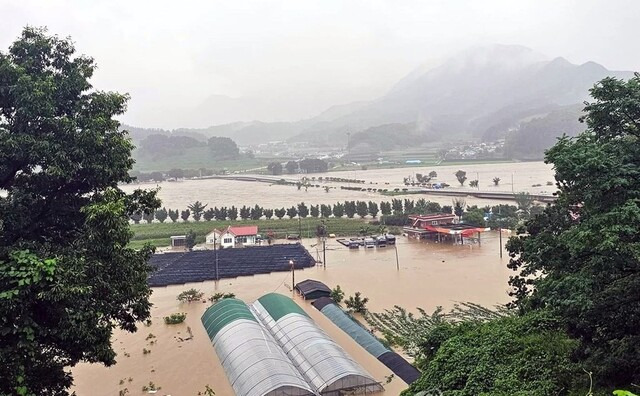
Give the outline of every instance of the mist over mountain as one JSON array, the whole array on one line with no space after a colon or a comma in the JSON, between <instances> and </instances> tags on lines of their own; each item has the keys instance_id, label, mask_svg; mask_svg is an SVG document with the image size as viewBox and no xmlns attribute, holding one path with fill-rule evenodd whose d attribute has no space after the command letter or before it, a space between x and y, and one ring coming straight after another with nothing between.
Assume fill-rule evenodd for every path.
<instances>
[{"instance_id":1,"label":"mist over mountain","mask_svg":"<svg viewBox=\"0 0 640 396\"><path fill-rule=\"evenodd\" d=\"M570 109L575 114L575 106L588 99L588 91L594 83L607 76L630 78L633 72L611 71L592 61L577 66L562 58L549 59L524 46L491 45L471 48L448 59L439 66L430 69L418 68L399 81L383 96L374 100L334 106L314 117L296 122L271 122L249 121L243 115L242 104L217 97L208 105L219 106L220 112L226 112L230 120L237 116L236 122L196 129L178 129L171 132L194 137L224 136L233 138L239 144L248 145L277 140L309 141L321 144L343 145L348 131L357 143L358 135L371 127L386 126L376 130L376 137L383 141L382 130L392 138L394 133L409 133L431 140L474 139L492 140L505 137L508 132L517 129L522 122ZM144 130L135 129L134 139L145 134ZM567 120L557 114L550 120ZM399 125L397 131L388 126ZM554 129L552 121L547 127Z\"/></svg>"}]
</instances>

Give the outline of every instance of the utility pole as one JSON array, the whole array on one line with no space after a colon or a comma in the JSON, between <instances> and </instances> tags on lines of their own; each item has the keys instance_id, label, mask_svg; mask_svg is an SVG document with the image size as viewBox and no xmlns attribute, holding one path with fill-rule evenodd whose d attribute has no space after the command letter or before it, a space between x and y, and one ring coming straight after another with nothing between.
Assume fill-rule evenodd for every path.
<instances>
[{"instance_id":1,"label":"utility pole","mask_svg":"<svg viewBox=\"0 0 640 396\"><path fill-rule=\"evenodd\" d=\"M477 188L478 190L480 189L479 178L479 172L475 172L477 173L477 177L476 179L478 182Z\"/></svg>"},{"instance_id":2,"label":"utility pole","mask_svg":"<svg viewBox=\"0 0 640 396\"><path fill-rule=\"evenodd\" d=\"M214 249L215 267L215 277L216 281L219 280L218 261L218 255L216 247L216 234L214 231Z\"/></svg>"},{"instance_id":3,"label":"utility pole","mask_svg":"<svg viewBox=\"0 0 640 396\"><path fill-rule=\"evenodd\" d=\"M512 195L513 193L515 197L514 184L514 173L512 172L511 178L512 184L511 182L512 186Z\"/></svg>"},{"instance_id":4,"label":"utility pole","mask_svg":"<svg viewBox=\"0 0 640 396\"><path fill-rule=\"evenodd\" d=\"M500 258L504 257L503 256L503 252L502 237L502 229L500 228L498 229L499 233L499 240L500 254Z\"/></svg>"},{"instance_id":5,"label":"utility pole","mask_svg":"<svg viewBox=\"0 0 640 396\"><path fill-rule=\"evenodd\" d=\"M292 258L289 262L291 266L292 278L292 289L294 292L295 294L295 268L294 261Z\"/></svg>"},{"instance_id":6,"label":"utility pole","mask_svg":"<svg viewBox=\"0 0 640 396\"><path fill-rule=\"evenodd\" d=\"M327 269L326 268L326 236L323 236L323 268ZM326 230L325 231L326 233Z\"/></svg>"},{"instance_id":7,"label":"utility pole","mask_svg":"<svg viewBox=\"0 0 640 396\"><path fill-rule=\"evenodd\" d=\"M398 272L399 270L399 263L397 247L397 240L395 244L394 244L396 260L397 268Z\"/></svg>"},{"instance_id":8,"label":"utility pole","mask_svg":"<svg viewBox=\"0 0 640 396\"><path fill-rule=\"evenodd\" d=\"M299 238L301 241L302 237L302 234L301 219L300 215L298 215L299 225Z\"/></svg>"}]
</instances>

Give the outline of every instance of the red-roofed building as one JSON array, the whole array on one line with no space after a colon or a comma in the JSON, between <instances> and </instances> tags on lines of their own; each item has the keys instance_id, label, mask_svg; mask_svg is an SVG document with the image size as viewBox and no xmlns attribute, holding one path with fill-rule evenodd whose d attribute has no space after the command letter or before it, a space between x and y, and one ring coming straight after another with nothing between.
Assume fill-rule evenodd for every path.
<instances>
[{"instance_id":1,"label":"red-roofed building","mask_svg":"<svg viewBox=\"0 0 640 396\"><path fill-rule=\"evenodd\" d=\"M258 226L228 226L225 230L219 230L215 229L206 236L205 241L206 246L213 248L214 245L223 248L232 248L247 245L254 245L258 243Z\"/></svg>"}]
</instances>

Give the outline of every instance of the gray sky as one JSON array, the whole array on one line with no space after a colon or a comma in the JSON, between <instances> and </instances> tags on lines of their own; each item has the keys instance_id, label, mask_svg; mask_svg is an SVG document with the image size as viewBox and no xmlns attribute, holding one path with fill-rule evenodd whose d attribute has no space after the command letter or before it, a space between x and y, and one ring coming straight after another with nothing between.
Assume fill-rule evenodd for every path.
<instances>
[{"instance_id":1,"label":"gray sky","mask_svg":"<svg viewBox=\"0 0 640 396\"><path fill-rule=\"evenodd\" d=\"M294 120L314 115L332 105L371 99L383 94L398 80L420 65L436 65L447 56L470 46L495 43L524 45L549 57L563 56L575 64L591 60L615 70L640 70L640 0L391 0L387 1L367 0L207 1L77 0L0 0L0 49L4 52L25 25L48 26L51 33L73 37L79 52L95 57L99 68L93 82L97 88L131 93L132 97L124 122L142 127L202 127L211 122L226 122L238 119ZM240 99L213 98L203 105L212 94Z\"/></svg>"}]
</instances>

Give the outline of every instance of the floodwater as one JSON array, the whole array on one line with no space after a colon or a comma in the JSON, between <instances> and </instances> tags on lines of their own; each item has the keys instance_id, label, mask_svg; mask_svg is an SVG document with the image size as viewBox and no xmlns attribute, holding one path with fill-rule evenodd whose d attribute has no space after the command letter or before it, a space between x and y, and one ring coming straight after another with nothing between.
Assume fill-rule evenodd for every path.
<instances>
[{"instance_id":1,"label":"floodwater","mask_svg":"<svg viewBox=\"0 0 640 396\"><path fill-rule=\"evenodd\" d=\"M119 391L127 387L131 395L142 394L142 386L152 382L161 388L157 395L194 396L208 384L213 388L218 396L234 395L232 389L199 318L210 303L179 304L175 297L182 291L192 287L199 288L208 297L216 291L235 293L238 298L250 303L266 293L277 292L291 296L292 272L280 272L256 276L155 288L151 299L153 324L149 327L141 326L137 333L132 334L115 331L113 344L118 354L118 363L109 369L99 365L82 364L73 369L76 394L97 396L118 395ZM332 288L339 284L348 296L358 291L370 299L367 307L375 313L398 304L414 312L417 306L431 312L438 306L449 309L457 302L468 301L490 306L509 302L507 281L512 272L505 267L509 256L500 257L499 233L489 232L482 235L482 245L452 245L398 238L397 253L393 246L382 248L350 250L332 240L328 241L326 251L326 269L322 265L295 272L295 282L310 279L320 280ZM308 303L296 297L296 301L308 312L310 316L375 378L383 382L391 372ZM163 324L162 317L175 312L186 312L188 316L184 324L170 326ZM385 395L398 395L407 385L398 378L394 378L390 384L385 385ZM322 258L321 246L315 238L303 241L314 257ZM153 346L146 338L151 332L157 341ZM193 340L179 341L188 337L187 326L192 330ZM145 347L150 353L142 354Z\"/></svg>"},{"instance_id":2,"label":"floodwater","mask_svg":"<svg viewBox=\"0 0 640 396\"><path fill-rule=\"evenodd\" d=\"M300 202L311 204L331 204L347 200L386 201L392 199L375 192L352 191L338 189L342 185L350 185L345 183L336 183L314 182L322 186L336 187L327 192L322 188L311 188L298 190L296 186L276 185L265 183L212 179L159 183L159 196L167 208L182 209L197 199L211 206L253 206L257 204L266 208L290 207ZM550 186L546 182L554 181L552 167L542 162L522 162L520 163L506 163L405 168L346 171L326 173L306 176L313 177L330 177L365 180L366 184L355 184L351 185L366 188L384 188L392 191L396 188L404 188L403 179L418 173L426 175L432 170L437 172L438 176L434 181L451 184L450 190L471 191L470 187L460 187L454 174L459 169L466 170L468 180L479 179L479 190L490 192L519 192L526 191L533 194L551 193L556 190L555 184ZM447 196L407 194L394 197L416 199L423 198L445 205L451 205L453 199ZM467 204L483 206L503 202L467 197ZM154 188L152 184L122 186L124 190L129 192L136 188ZM291 175L282 175L289 180L297 180L299 176ZM497 187L493 185L493 177L502 179ZM538 184L542 186L531 187Z\"/></svg>"}]
</instances>

